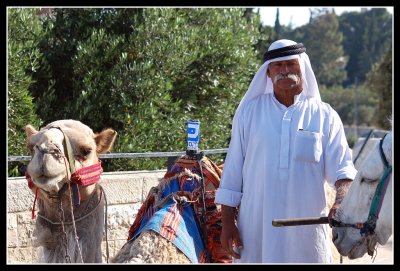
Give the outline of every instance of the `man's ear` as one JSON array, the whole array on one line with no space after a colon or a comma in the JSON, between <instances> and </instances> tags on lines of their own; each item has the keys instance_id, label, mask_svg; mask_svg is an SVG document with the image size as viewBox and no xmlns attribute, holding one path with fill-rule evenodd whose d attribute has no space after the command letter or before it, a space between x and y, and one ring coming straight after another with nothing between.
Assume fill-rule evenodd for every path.
<instances>
[{"instance_id":1,"label":"man's ear","mask_svg":"<svg viewBox=\"0 0 400 271\"><path fill-rule=\"evenodd\" d=\"M270 74L268 66L267 69L266 75L269 77L271 77Z\"/></svg>"}]
</instances>

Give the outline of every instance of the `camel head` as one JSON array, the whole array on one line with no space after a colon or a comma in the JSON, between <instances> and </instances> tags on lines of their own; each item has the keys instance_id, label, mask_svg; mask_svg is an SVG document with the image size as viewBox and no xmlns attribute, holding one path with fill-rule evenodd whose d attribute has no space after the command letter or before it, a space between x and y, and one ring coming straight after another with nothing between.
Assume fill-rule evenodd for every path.
<instances>
[{"instance_id":1,"label":"camel head","mask_svg":"<svg viewBox=\"0 0 400 271\"><path fill-rule=\"evenodd\" d=\"M68 159L65 148L65 138L64 133L68 137L72 150L75 168L77 170L98 163L99 161L98 155L107 152L111 149L117 134L113 129L106 129L99 133L93 133L92 129L80 122L75 120L59 120L51 123L38 131L32 125L27 125L25 128L27 139L27 146L31 152L32 158L27 168L27 172L36 186L52 194L57 193L66 182L68 182L71 175Z\"/></svg>"}]
</instances>

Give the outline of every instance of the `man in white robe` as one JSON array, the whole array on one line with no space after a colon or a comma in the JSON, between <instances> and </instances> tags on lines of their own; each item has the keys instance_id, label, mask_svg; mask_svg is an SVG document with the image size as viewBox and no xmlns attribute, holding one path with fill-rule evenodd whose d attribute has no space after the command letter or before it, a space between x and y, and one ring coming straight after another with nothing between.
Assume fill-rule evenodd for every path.
<instances>
[{"instance_id":1,"label":"man in white robe","mask_svg":"<svg viewBox=\"0 0 400 271\"><path fill-rule=\"evenodd\" d=\"M288 40L279 40L271 44L265 55L265 61L254 77L234 116L229 148L225 162L220 186L216 194L215 202L222 205L222 231L221 238L222 246L235 258L234 262L243 263L332 263L332 258L328 224L319 224L284 227L272 227L272 220L278 219L327 216L331 219L356 174L340 117L330 105L321 101L317 83L303 44ZM336 188L337 194L334 206L329 210L324 190L324 181ZM238 217L236 225L233 214L238 206Z\"/></svg>"}]
</instances>

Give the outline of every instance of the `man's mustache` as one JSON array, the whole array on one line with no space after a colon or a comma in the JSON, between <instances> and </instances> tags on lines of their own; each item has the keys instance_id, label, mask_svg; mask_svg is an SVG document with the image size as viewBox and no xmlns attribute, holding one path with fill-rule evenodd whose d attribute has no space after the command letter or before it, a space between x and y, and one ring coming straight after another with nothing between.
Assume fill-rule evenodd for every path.
<instances>
[{"instance_id":1,"label":"man's mustache","mask_svg":"<svg viewBox=\"0 0 400 271\"><path fill-rule=\"evenodd\" d=\"M285 79L290 79L296 82L296 83L300 81L300 79L298 75L292 73L288 73L290 74L284 75L278 74L274 79L274 83L275 83L280 80Z\"/></svg>"}]
</instances>

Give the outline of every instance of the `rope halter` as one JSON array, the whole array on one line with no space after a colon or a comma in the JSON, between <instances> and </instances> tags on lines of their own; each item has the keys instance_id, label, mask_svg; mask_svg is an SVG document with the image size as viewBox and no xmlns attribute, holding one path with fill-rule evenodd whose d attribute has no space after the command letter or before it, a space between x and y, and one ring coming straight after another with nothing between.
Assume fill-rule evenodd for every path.
<instances>
[{"instance_id":1,"label":"rope halter","mask_svg":"<svg viewBox=\"0 0 400 271\"><path fill-rule=\"evenodd\" d=\"M67 158L69 166L69 170L71 178L69 178L69 185L73 195L74 206L79 206L81 199L78 186L87 186L98 182L103 171L101 164L101 160L98 161L98 163L85 167L76 170L74 156L69 138L65 132L61 128L57 126L52 126L47 129L55 128L60 130L64 136L63 145L65 152L65 157ZM50 197L60 197L67 189L66 183L59 191L56 195L50 195L50 193L42 189ZM26 171L25 176L28 182L28 186L31 190L35 185L30 175ZM34 212L37 195L37 189L36 187L34 205L32 211L32 220L34 217Z\"/></svg>"}]
</instances>

